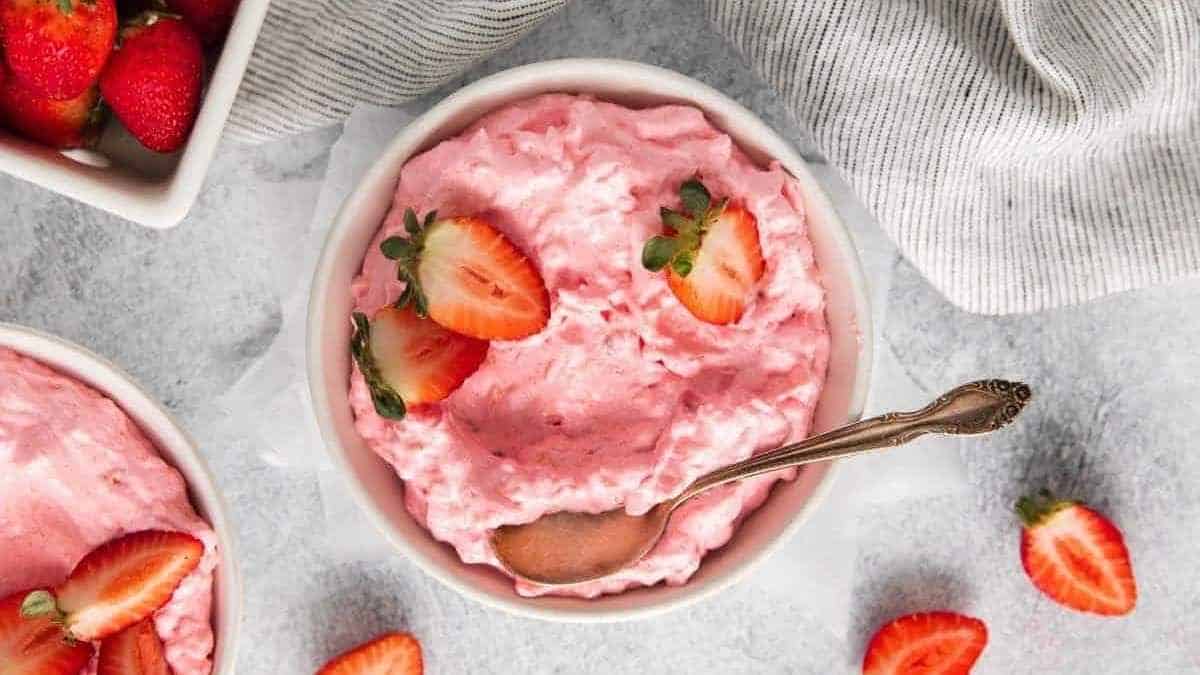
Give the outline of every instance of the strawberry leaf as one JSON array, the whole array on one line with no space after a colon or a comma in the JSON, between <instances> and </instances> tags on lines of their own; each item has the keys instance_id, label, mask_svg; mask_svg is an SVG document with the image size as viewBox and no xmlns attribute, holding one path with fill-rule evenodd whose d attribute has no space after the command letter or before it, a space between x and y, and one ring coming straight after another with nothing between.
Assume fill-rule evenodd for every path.
<instances>
[{"instance_id":1,"label":"strawberry leaf","mask_svg":"<svg viewBox=\"0 0 1200 675\"><path fill-rule=\"evenodd\" d=\"M679 240L673 237L661 236L654 236L645 243L642 253L642 264L647 270L658 272L668 265L679 250Z\"/></svg>"},{"instance_id":2,"label":"strawberry leaf","mask_svg":"<svg viewBox=\"0 0 1200 675\"><path fill-rule=\"evenodd\" d=\"M680 251L671 262L671 267L674 272L681 277L687 277L693 269L693 254L689 251Z\"/></svg>"},{"instance_id":3,"label":"strawberry leaf","mask_svg":"<svg viewBox=\"0 0 1200 675\"><path fill-rule=\"evenodd\" d=\"M57 6L60 12L66 15L72 15L74 7L71 0L57 0Z\"/></svg>"},{"instance_id":4,"label":"strawberry leaf","mask_svg":"<svg viewBox=\"0 0 1200 675\"><path fill-rule=\"evenodd\" d=\"M393 260L401 260L405 259L413 254L413 247L409 240L401 237L392 236L387 238L380 244L380 248L384 256Z\"/></svg>"},{"instance_id":5,"label":"strawberry leaf","mask_svg":"<svg viewBox=\"0 0 1200 675\"><path fill-rule=\"evenodd\" d=\"M353 315L355 330L351 343L352 354L367 383L376 412L382 417L394 420L404 419L406 412L406 407L400 395L383 379L370 348L370 323L364 314L356 312Z\"/></svg>"},{"instance_id":6,"label":"strawberry leaf","mask_svg":"<svg viewBox=\"0 0 1200 675\"><path fill-rule=\"evenodd\" d=\"M61 623L65 618L65 614L58 608L56 597L48 590L36 590L31 592L24 598L20 607L21 616L28 619L48 617L53 621Z\"/></svg>"},{"instance_id":7,"label":"strawberry leaf","mask_svg":"<svg viewBox=\"0 0 1200 675\"><path fill-rule=\"evenodd\" d=\"M415 212L410 208L406 208L403 217L404 226L409 235L416 237L421 233L421 225L418 221Z\"/></svg>"},{"instance_id":8,"label":"strawberry leaf","mask_svg":"<svg viewBox=\"0 0 1200 675\"><path fill-rule=\"evenodd\" d=\"M428 231L437 221L437 211L429 211L422 221L411 208L406 208L402 218L408 237L390 236L380 243L381 252L388 258L398 262L397 278L406 284L405 290L393 305L398 309L410 305L422 319L428 316L427 300L418 278L417 269L424 246L425 237Z\"/></svg>"},{"instance_id":9,"label":"strawberry leaf","mask_svg":"<svg viewBox=\"0 0 1200 675\"><path fill-rule=\"evenodd\" d=\"M692 217L698 219L708 210L711 203L711 195L702 183L695 177L684 182L680 188L680 198L683 205Z\"/></svg>"},{"instance_id":10,"label":"strawberry leaf","mask_svg":"<svg viewBox=\"0 0 1200 675\"><path fill-rule=\"evenodd\" d=\"M660 216L663 223L676 232L682 232L690 229L695 225L693 221L682 214L665 207L660 209Z\"/></svg>"}]
</instances>

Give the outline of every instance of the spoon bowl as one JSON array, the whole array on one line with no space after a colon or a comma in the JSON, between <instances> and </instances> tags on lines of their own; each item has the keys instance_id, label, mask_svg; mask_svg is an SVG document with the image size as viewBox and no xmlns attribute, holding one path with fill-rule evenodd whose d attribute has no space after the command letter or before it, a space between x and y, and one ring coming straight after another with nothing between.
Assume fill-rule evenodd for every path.
<instances>
[{"instance_id":1,"label":"spoon bowl","mask_svg":"<svg viewBox=\"0 0 1200 675\"><path fill-rule=\"evenodd\" d=\"M491 533L490 544L502 566L512 575L543 585L565 585L603 578L636 563L652 550L664 533L672 511L692 497L720 485L777 470L864 453L876 449L904 444L927 433L967 435L987 433L1011 423L1031 398L1031 390L1025 384L994 379L968 383L951 390L920 410L886 414L859 422L745 460L701 476L677 496L659 504L643 515L630 515L620 508L600 513L559 512L547 514L530 523L502 526Z\"/></svg>"}]
</instances>

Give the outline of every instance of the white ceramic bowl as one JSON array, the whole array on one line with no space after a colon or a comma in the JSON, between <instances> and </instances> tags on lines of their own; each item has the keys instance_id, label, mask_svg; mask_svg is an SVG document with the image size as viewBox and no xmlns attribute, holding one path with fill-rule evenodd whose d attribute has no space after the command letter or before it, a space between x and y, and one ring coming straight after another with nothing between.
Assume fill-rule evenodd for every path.
<instances>
[{"instance_id":1,"label":"white ceramic bowl","mask_svg":"<svg viewBox=\"0 0 1200 675\"><path fill-rule=\"evenodd\" d=\"M143 148L114 120L108 126L96 150L74 150L62 152L19 137L0 128L0 172L6 173L144 225L160 229L174 226L184 218L196 199L209 167L269 5L269 0L241 0L238 11L208 80L196 122L186 145L180 152L161 156Z\"/></svg>"},{"instance_id":2,"label":"white ceramic bowl","mask_svg":"<svg viewBox=\"0 0 1200 675\"><path fill-rule=\"evenodd\" d=\"M0 323L0 347L10 348L91 386L117 403L154 443L161 456L181 473L188 486L193 505L199 515L211 525L218 539L222 558L215 572L213 618L215 645L213 675L233 675L241 608L241 586L233 535L224 504L211 475L194 442L164 408L115 365L81 346L51 335L16 325Z\"/></svg>"},{"instance_id":3,"label":"white ceramic bowl","mask_svg":"<svg viewBox=\"0 0 1200 675\"><path fill-rule=\"evenodd\" d=\"M659 585L590 600L552 597L522 598L514 592L511 580L491 567L463 564L451 548L433 539L405 510L401 482L385 462L366 447L356 431L348 401L351 280L359 271L364 253L390 207L401 167L410 157L455 134L487 112L514 101L547 92L586 93L635 108L671 102L687 103L704 110L713 123L731 135L755 161L779 160L797 179L804 193L815 256L826 285L832 346L826 386L815 414L816 433L843 424L860 416L868 383L872 349L870 319L864 281L856 251L829 200L795 150L747 109L704 84L668 70L625 61L585 59L552 61L515 68L478 81L443 100L403 130L386 149L344 205L328 237L313 282L308 321L308 375L317 420L335 466L345 475L352 493L384 536L401 552L439 580L470 598L522 615L561 621L612 621L644 616L689 604L731 584L799 529L830 487L833 464L810 466L794 481L776 486L766 503L746 519L726 546L709 554L689 582L681 586Z\"/></svg>"}]
</instances>

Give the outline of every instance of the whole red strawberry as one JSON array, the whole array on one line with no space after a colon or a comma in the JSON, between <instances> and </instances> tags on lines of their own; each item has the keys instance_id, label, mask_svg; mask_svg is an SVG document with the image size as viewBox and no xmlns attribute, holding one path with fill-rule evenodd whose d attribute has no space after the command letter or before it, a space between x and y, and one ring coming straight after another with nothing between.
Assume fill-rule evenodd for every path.
<instances>
[{"instance_id":1,"label":"whole red strawberry","mask_svg":"<svg viewBox=\"0 0 1200 675\"><path fill-rule=\"evenodd\" d=\"M226 36L240 0L167 0L167 6L171 11L180 15L195 29L206 45L212 45L221 41Z\"/></svg>"},{"instance_id":2,"label":"whole red strawberry","mask_svg":"<svg viewBox=\"0 0 1200 675\"><path fill-rule=\"evenodd\" d=\"M100 111L98 90L94 85L77 98L63 101L52 100L31 92L13 77L0 75L0 123L28 138L58 148L73 148L89 145L96 137L102 118Z\"/></svg>"},{"instance_id":3,"label":"whole red strawberry","mask_svg":"<svg viewBox=\"0 0 1200 675\"><path fill-rule=\"evenodd\" d=\"M117 15L114 0L0 0L0 28L6 60L11 70L11 76L20 82L31 92L43 97L56 100L76 99L94 84L112 52L117 28Z\"/></svg>"},{"instance_id":4,"label":"whole red strawberry","mask_svg":"<svg viewBox=\"0 0 1200 675\"><path fill-rule=\"evenodd\" d=\"M100 91L115 115L136 139L148 149L164 153L177 151L186 141L195 120L200 100L204 62L201 43L194 31L182 20L149 13L122 31L122 43L101 76Z\"/></svg>"}]
</instances>

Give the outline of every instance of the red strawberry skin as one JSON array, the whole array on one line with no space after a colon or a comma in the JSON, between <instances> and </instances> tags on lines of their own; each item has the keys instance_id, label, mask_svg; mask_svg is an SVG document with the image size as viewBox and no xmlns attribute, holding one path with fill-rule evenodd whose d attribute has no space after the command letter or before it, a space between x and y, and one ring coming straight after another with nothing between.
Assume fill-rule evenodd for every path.
<instances>
[{"instance_id":1,"label":"red strawberry skin","mask_svg":"<svg viewBox=\"0 0 1200 675\"><path fill-rule=\"evenodd\" d=\"M71 5L71 12L62 11L59 0L0 0L0 25L5 55L12 76L34 94L54 100L76 99L94 85L112 52L117 28L117 14L114 0L61 0Z\"/></svg>"},{"instance_id":2,"label":"red strawberry skin","mask_svg":"<svg viewBox=\"0 0 1200 675\"><path fill-rule=\"evenodd\" d=\"M421 675L423 671L423 659L419 642L411 635L403 633L389 633L354 648L338 656L317 671L317 675Z\"/></svg>"},{"instance_id":3,"label":"red strawberry skin","mask_svg":"<svg viewBox=\"0 0 1200 675\"><path fill-rule=\"evenodd\" d=\"M0 600L0 673L43 675L74 675L82 670L92 658L93 648L89 643L68 643L61 629L48 618L27 619L21 616L20 610L24 597L31 591L22 591Z\"/></svg>"},{"instance_id":4,"label":"red strawberry skin","mask_svg":"<svg viewBox=\"0 0 1200 675\"><path fill-rule=\"evenodd\" d=\"M91 144L99 130L99 93L97 87L91 87L76 99L61 101L48 99L29 90L14 77L0 77L0 123L28 138L56 148L70 148L81 147Z\"/></svg>"},{"instance_id":5,"label":"red strawberry skin","mask_svg":"<svg viewBox=\"0 0 1200 675\"><path fill-rule=\"evenodd\" d=\"M180 15L193 27L200 36L205 45L214 45L223 40L228 31L239 5L239 0L168 0L167 4L171 11Z\"/></svg>"},{"instance_id":6,"label":"red strawberry skin","mask_svg":"<svg viewBox=\"0 0 1200 675\"><path fill-rule=\"evenodd\" d=\"M171 671L165 659L162 642L156 632L151 619L145 619L103 640L100 647L98 660L97 675L170 675Z\"/></svg>"},{"instance_id":7,"label":"red strawberry skin","mask_svg":"<svg viewBox=\"0 0 1200 675\"><path fill-rule=\"evenodd\" d=\"M117 118L142 145L152 150L165 153L174 152L184 145L195 121L200 101L204 60L201 42L194 31L182 20L159 16L149 25L132 27L123 32L123 45L113 56L100 79L101 93Z\"/></svg>"},{"instance_id":8,"label":"red strawberry skin","mask_svg":"<svg viewBox=\"0 0 1200 675\"><path fill-rule=\"evenodd\" d=\"M168 602L178 585L199 563L205 549L200 541L184 532L143 531L130 534L108 542L91 551L78 563L64 583L55 590L58 607L65 615L65 626L74 637L81 640L96 641L116 633L148 617Z\"/></svg>"},{"instance_id":9,"label":"red strawberry skin","mask_svg":"<svg viewBox=\"0 0 1200 675\"><path fill-rule=\"evenodd\" d=\"M1026 525L1021 534L1020 551L1022 565L1033 584L1046 595L1060 604L1079 611L1111 616L1129 614L1137 603L1137 589L1129 553L1121 533L1105 516L1084 505L1066 500L1054 500L1047 496L1040 501L1028 498L1020 500L1017 509Z\"/></svg>"},{"instance_id":10,"label":"red strawberry skin","mask_svg":"<svg viewBox=\"0 0 1200 675\"><path fill-rule=\"evenodd\" d=\"M988 634L985 624L978 619L944 611L909 614L898 618L881 627L869 643L863 660L862 671L863 675L965 675L969 672L987 644Z\"/></svg>"}]
</instances>

